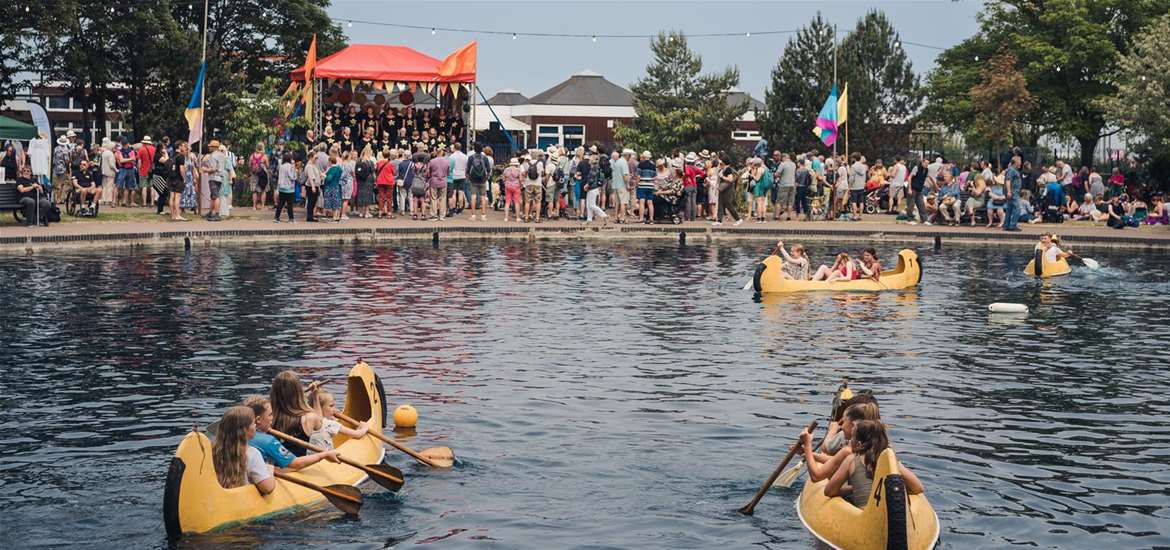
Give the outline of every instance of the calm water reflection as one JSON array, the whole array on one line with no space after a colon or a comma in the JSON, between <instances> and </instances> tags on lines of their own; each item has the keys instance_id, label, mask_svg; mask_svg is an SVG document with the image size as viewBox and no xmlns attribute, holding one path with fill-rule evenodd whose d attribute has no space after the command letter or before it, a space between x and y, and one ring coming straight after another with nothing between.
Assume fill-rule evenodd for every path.
<instances>
[{"instance_id":1,"label":"calm water reflection","mask_svg":"<svg viewBox=\"0 0 1170 550\"><path fill-rule=\"evenodd\" d=\"M999 548L1016 544L1047 548L1151 547L1170 544L1170 434L1165 420L1170 316L1166 254L1093 254L1108 267L1041 285L1020 275L1027 251L1000 248L921 251L927 271L922 288L900 294L783 296L754 300L739 289L763 245L453 243L380 247L268 246L198 250L68 254L53 258L0 257L0 355L0 523L17 546L165 547L160 508L165 467L178 441L193 423L204 425L244 394L265 392L272 375L287 367L337 384L356 357L367 359L385 379L390 403L412 402L422 413L415 445L450 444L463 461L455 471L426 471L389 454L411 479L397 497L370 486L360 521L325 509L182 542L180 546L289 545L384 547L428 542L450 547L808 548L812 546L791 505L797 489L772 492L751 519L736 515L801 425L828 412L829 392L846 376L878 392L901 457L921 475L944 525L944 547ZM1026 302L1034 311L1026 317L989 317L984 306L993 301ZM827 262L834 247L818 245L814 258Z\"/></svg>"}]
</instances>

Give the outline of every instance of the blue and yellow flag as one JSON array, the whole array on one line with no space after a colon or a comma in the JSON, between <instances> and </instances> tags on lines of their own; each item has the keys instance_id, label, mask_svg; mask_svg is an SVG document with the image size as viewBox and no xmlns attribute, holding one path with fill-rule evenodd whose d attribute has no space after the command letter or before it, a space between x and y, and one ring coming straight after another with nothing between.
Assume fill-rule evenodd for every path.
<instances>
[{"instance_id":1,"label":"blue and yellow flag","mask_svg":"<svg viewBox=\"0 0 1170 550\"><path fill-rule=\"evenodd\" d=\"M206 65L205 60L201 65L201 67L196 84L185 112L185 117L188 122L189 128L189 137L188 142L191 146L201 140L203 128L203 109L202 105L204 82Z\"/></svg>"}]
</instances>

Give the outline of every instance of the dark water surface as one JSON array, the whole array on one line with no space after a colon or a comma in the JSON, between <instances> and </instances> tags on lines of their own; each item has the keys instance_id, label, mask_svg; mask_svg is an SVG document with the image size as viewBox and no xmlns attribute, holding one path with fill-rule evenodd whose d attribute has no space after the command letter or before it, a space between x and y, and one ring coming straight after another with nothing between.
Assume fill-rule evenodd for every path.
<instances>
[{"instance_id":1,"label":"dark water surface","mask_svg":"<svg viewBox=\"0 0 1170 550\"><path fill-rule=\"evenodd\" d=\"M284 367L330 383L336 394L353 359L363 357L383 376L391 405L410 402L421 410L415 446L450 445L461 459L456 470L428 471L391 452L388 460L406 470L409 483L396 497L369 483L362 517L353 521L326 507L179 543L184 546L408 547L421 543L454 548L811 548L792 505L799 488L772 491L749 518L737 514L804 423L828 413L830 393L845 376L877 392L901 459L921 476L943 524L944 548L1145 548L1170 545L1170 405L1166 398L1170 356L1170 260L1165 253L1093 253L1107 267L1040 284L1020 274L1028 252L1019 248L951 248L938 253L921 251L927 271L921 288L901 293L787 296L758 302L740 289L765 243L679 247L672 244L489 243L469 241L430 246L282 246L103 252L0 258L0 523L4 546L165 547L161 503L166 464L192 422L206 425L244 394L267 393L267 382ZM992 301L1024 302L1033 309L1026 317L991 318L984 308ZM816 245L815 260L826 261L833 247ZM888 259L896 247L878 249Z\"/></svg>"}]
</instances>

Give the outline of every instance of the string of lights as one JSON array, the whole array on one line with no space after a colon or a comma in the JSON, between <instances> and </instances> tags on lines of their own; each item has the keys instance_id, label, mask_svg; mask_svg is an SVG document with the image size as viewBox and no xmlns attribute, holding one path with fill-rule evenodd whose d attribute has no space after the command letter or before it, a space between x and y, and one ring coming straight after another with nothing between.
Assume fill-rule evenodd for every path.
<instances>
[{"instance_id":1,"label":"string of lights","mask_svg":"<svg viewBox=\"0 0 1170 550\"><path fill-rule=\"evenodd\" d=\"M334 18L335 21L344 22L351 28L356 24L412 30L429 31L433 35L442 32L496 36L509 36L514 40L521 37L589 39L596 43L599 39L634 39L645 40L656 38L657 34L624 34L602 33L591 34L577 33L514 31L433 26L339 18ZM792 28L792 30L771 30L734 32L683 33L689 38L745 38L794 34L800 31ZM941 51L947 48L912 41L900 40L899 44L919 47ZM845 35L844 31L837 30L838 35Z\"/></svg>"}]
</instances>

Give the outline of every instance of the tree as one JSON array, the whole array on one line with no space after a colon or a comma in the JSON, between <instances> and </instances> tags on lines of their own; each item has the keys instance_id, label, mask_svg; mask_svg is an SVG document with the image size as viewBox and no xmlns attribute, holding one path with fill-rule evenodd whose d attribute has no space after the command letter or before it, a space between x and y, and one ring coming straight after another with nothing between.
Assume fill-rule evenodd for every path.
<instances>
[{"instance_id":1,"label":"tree","mask_svg":"<svg viewBox=\"0 0 1170 550\"><path fill-rule=\"evenodd\" d=\"M843 82L848 84L849 114L847 124L851 148L861 151L872 158L890 157L907 149L909 129L922 104L923 99L919 77L915 74L897 33L882 11L872 10L860 19L854 29L841 43L840 71Z\"/></svg>"},{"instance_id":2,"label":"tree","mask_svg":"<svg viewBox=\"0 0 1170 550\"><path fill-rule=\"evenodd\" d=\"M727 101L727 91L739 83L738 68L729 67L716 74L702 75L702 58L688 48L685 35L680 32L660 33L650 43L655 60L647 68L647 75L632 86L636 116L630 124L617 127L615 137L622 142L661 153L677 149L729 149L732 145L732 135L735 120L747 111L747 103L732 105Z\"/></svg>"},{"instance_id":3,"label":"tree","mask_svg":"<svg viewBox=\"0 0 1170 550\"><path fill-rule=\"evenodd\" d=\"M36 65L43 68L40 79L69 82L72 95L94 110L97 118L103 119L107 103L126 110L134 134L187 134L183 112L199 71L203 18L203 2L160 0L125 9L87 0L56 0L38 5L30 19L31 33L43 42ZM345 37L324 11L330 0L289 0L278 2L255 0L210 0L208 16L205 134L211 136L231 115L236 94L257 90L266 77L287 78L288 72L302 62L313 33L318 34L318 52L323 57L345 46Z\"/></svg>"},{"instance_id":4,"label":"tree","mask_svg":"<svg viewBox=\"0 0 1170 550\"><path fill-rule=\"evenodd\" d=\"M1025 78L1016 68L1017 59L1010 51L1004 50L992 57L982 71L980 82L970 89L969 95L974 114L974 128L983 139L998 150L1013 134L1023 116L1035 107L1036 102L1028 90Z\"/></svg>"},{"instance_id":5,"label":"tree","mask_svg":"<svg viewBox=\"0 0 1170 550\"><path fill-rule=\"evenodd\" d=\"M975 85L982 65L997 48L1007 48L1018 56L1020 69L1037 104L1020 128L1033 145L1042 134L1076 138L1081 147L1081 163L1090 164L1098 140L1108 134L1102 100L1117 94L1116 77L1119 56L1130 52L1132 35L1152 18L1170 11L1170 0L998 0L988 3L979 18L981 27L978 35L944 52L939 57L937 70L930 76L930 104L925 111L927 117L955 128L973 129L973 118L964 116L952 93Z\"/></svg>"},{"instance_id":6,"label":"tree","mask_svg":"<svg viewBox=\"0 0 1170 550\"><path fill-rule=\"evenodd\" d=\"M807 151L823 146L811 130L817 116L833 85L833 62L836 28L828 24L818 12L815 18L788 40L782 55L772 71L770 88L765 91L766 112L760 115L760 122L763 134L773 149L788 151Z\"/></svg>"},{"instance_id":7,"label":"tree","mask_svg":"<svg viewBox=\"0 0 1170 550\"><path fill-rule=\"evenodd\" d=\"M1108 120L1132 133L1145 138L1145 146L1158 157L1170 160L1170 14L1157 19L1135 36L1131 51L1119 58L1119 68L1116 80L1118 91L1115 96L1103 98L1100 105L1105 112Z\"/></svg>"}]
</instances>

